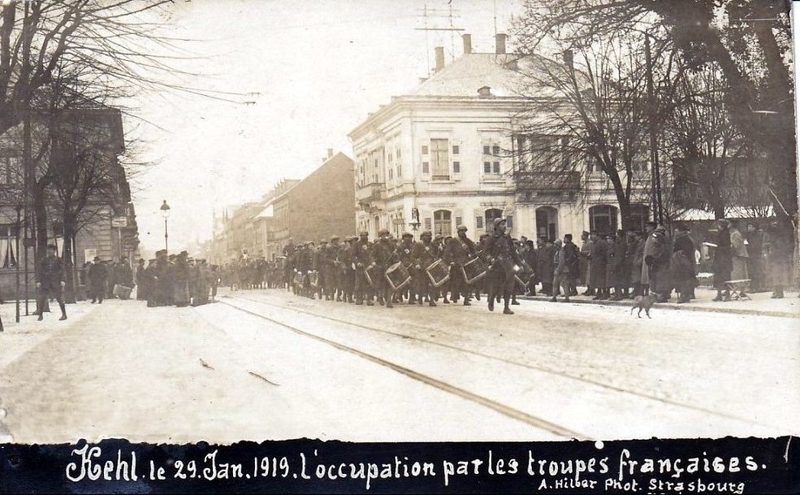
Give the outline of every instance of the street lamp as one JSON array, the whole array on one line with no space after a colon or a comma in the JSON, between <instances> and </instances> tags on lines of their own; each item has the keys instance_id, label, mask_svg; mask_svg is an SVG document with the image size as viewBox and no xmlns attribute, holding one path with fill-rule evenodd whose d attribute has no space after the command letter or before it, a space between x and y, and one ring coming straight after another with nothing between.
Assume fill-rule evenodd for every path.
<instances>
[{"instance_id":1,"label":"street lamp","mask_svg":"<svg viewBox=\"0 0 800 495\"><path fill-rule=\"evenodd\" d=\"M168 225L167 223L170 212L170 207L164 199L161 208L160 206L161 213L164 219L165 227L165 251L169 252L168 251Z\"/></svg>"}]
</instances>

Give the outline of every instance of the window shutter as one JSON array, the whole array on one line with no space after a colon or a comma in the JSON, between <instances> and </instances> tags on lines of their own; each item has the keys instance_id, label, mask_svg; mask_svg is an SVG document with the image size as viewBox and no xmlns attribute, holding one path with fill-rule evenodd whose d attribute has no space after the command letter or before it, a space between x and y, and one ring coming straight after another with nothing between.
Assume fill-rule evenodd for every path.
<instances>
[{"instance_id":1,"label":"window shutter","mask_svg":"<svg viewBox=\"0 0 800 495\"><path fill-rule=\"evenodd\" d=\"M426 217L424 220L424 230L432 231L432 218L430 217Z\"/></svg>"},{"instance_id":2,"label":"window shutter","mask_svg":"<svg viewBox=\"0 0 800 495\"><path fill-rule=\"evenodd\" d=\"M506 218L506 224L508 228L509 229L513 229L513 217L512 215L508 215Z\"/></svg>"},{"instance_id":3,"label":"window shutter","mask_svg":"<svg viewBox=\"0 0 800 495\"><path fill-rule=\"evenodd\" d=\"M476 215L476 229L483 229L484 227L484 219L483 215Z\"/></svg>"},{"instance_id":4,"label":"window shutter","mask_svg":"<svg viewBox=\"0 0 800 495\"><path fill-rule=\"evenodd\" d=\"M459 225L463 224L463 211L459 209L453 211L453 214L455 222L455 228L457 229Z\"/></svg>"}]
</instances>

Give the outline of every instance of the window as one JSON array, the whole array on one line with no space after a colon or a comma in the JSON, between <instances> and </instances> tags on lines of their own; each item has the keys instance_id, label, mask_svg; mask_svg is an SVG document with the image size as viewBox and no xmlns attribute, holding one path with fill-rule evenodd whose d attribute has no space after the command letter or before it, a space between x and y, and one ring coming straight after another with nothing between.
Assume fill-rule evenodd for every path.
<instances>
[{"instance_id":1,"label":"window","mask_svg":"<svg viewBox=\"0 0 800 495\"><path fill-rule=\"evenodd\" d=\"M492 150L492 154L495 156L500 156L500 147L497 145L493 145Z\"/></svg>"},{"instance_id":2,"label":"window","mask_svg":"<svg viewBox=\"0 0 800 495\"><path fill-rule=\"evenodd\" d=\"M396 158L399 159L401 158L401 151L399 147L396 151Z\"/></svg>"},{"instance_id":3,"label":"window","mask_svg":"<svg viewBox=\"0 0 800 495\"><path fill-rule=\"evenodd\" d=\"M431 146L432 174L432 180L450 180L449 148L447 139L431 139Z\"/></svg>"},{"instance_id":4,"label":"window","mask_svg":"<svg viewBox=\"0 0 800 495\"><path fill-rule=\"evenodd\" d=\"M500 163L499 161L495 161L494 163L493 161L493 168L492 172L495 174L500 174Z\"/></svg>"},{"instance_id":5,"label":"window","mask_svg":"<svg viewBox=\"0 0 800 495\"><path fill-rule=\"evenodd\" d=\"M630 219L631 223L630 227L634 228L640 231L644 231L646 223L649 217L649 207L645 205L639 204L634 204L630 206Z\"/></svg>"},{"instance_id":6,"label":"window","mask_svg":"<svg viewBox=\"0 0 800 495\"><path fill-rule=\"evenodd\" d=\"M400 164L398 164L396 168L396 176L399 180L402 176L402 168Z\"/></svg>"},{"instance_id":7,"label":"window","mask_svg":"<svg viewBox=\"0 0 800 495\"><path fill-rule=\"evenodd\" d=\"M483 148L483 154L486 155L490 155L491 153L491 147L487 145L484 145Z\"/></svg>"},{"instance_id":8,"label":"window","mask_svg":"<svg viewBox=\"0 0 800 495\"><path fill-rule=\"evenodd\" d=\"M483 229L484 227L484 217L482 216L477 216L476 219L476 228L479 229Z\"/></svg>"},{"instance_id":9,"label":"window","mask_svg":"<svg viewBox=\"0 0 800 495\"><path fill-rule=\"evenodd\" d=\"M424 145L423 145L421 150L423 155L427 155L428 153L428 146Z\"/></svg>"},{"instance_id":10,"label":"window","mask_svg":"<svg viewBox=\"0 0 800 495\"><path fill-rule=\"evenodd\" d=\"M388 176L389 180L392 180L393 178L393 169L391 168L389 168L388 172Z\"/></svg>"},{"instance_id":11,"label":"window","mask_svg":"<svg viewBox=\"0 0 800 495\"><path fill-rule=\"evenodd\" d=\"M454 161L453 164L453 172L456 174L460 173L460 162L456 161Z\"/></svg>"},{"instance_id":12,"label":"window","mask_svg":"<svg viewBox=\"0 0 800 495\"><path fill-rule=\"evenodd\" d=\"M459 147L458 145L454 145L453 148L453 153L454 155L458 155L459 153Z\"/></svg>"},{"instance_id":13,"label":"window","mask_svg":"<svg viewBox=\"0 0 800 495\"><path fill-rule=\"evenodd\" d=\"M438 210L434 212L434 235L441 235L446 237L452 235L452 231L451 212L447 210Z\"/></svg>"},{"instance_id":14,"label":"window","mask_svg":"<svg viewBox=\"0 0 800 495\"><path fill-rule=\"evenodd\" d=\"M484 173L486 174L490 174L491 172L491 162L486 161L485 163L484 161Z\"/></svg>"},{"instance_id":15,"label":"window","mask_svg":"<svg viewBox=\"0 0 800 495\"><path fill-rule=\"evenodd\" d=\"M602 234L613 232L617 231L617 208L609 205L598 205L589 208L590 229Z\"/></svg>"},{"instance_id":16,"label":"window","mask_svg":"<svg viewBox=\"0 0 800 495\"><path fill-rule=\"evenodd\" d=\"M15 254L16 244L18 232L18 228L12 225L0 225L0 267L5 268L12 268L16 267L17 260Z\"/></svg>"},{"instance_id":17,"label":"window","mask_svg":"<svg viewBox=\"0 0 800 495\"><path fill-rule=\"evenodd\" d=\"M14 156L0 156L0 184L10 184L22 182L21 174L22 168L21 158Z\"/></svg>"},{"instance_id":18,"label":"window","mask_svg":"<svg viewBox=\"0 0 800 495\"><path fill-rule=\"evenodd\" d=\"M506 222L508 230L513 228L513 216L510 215L506 217Z\"/></svg>"},{"instance_id":19,"label":"window","mask_svg":"<svg viewBox=\"0 0 800 495\"><path fill-rule=\"evenodd\" d=\"M431 222L431 218L425 218L424 223L424 229L429 231L432 230Z\"/></svg>"},{"instance_id":20,"label":"window","mask_svg":"<svg viewBox=\"0 0 800 495\"><path fill-rule=\"evenodd\" d=\"M499 218L503 218L502 210L494 208L485 210L485 222L487 229L493 229L494 220Z\"/></svg>"},{"instance_id":21,"label":"window","mask_svg":"<svg viewBox=\"0 0 800 495\"><path fill-rule=\"evenodd\" d=\"M422 168L423 174L429 174L429 163L427 162L422 162Z\"/></svg>"}]
</instances>

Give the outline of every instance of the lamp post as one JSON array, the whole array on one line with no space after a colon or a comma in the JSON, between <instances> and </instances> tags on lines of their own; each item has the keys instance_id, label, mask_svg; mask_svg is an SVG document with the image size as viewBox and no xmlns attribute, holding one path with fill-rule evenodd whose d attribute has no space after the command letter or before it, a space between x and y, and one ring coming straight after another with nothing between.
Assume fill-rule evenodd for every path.
<instances>
[{"instance_id":1,"label":"lamp post","mask_svg":"<svg viewBox=\"0 0 800 495\"><path fill-rule=\"evenodd\" d=\"M161 208L160 206L161 213L164 219L165 229L165 251L169 252L168 251L168 219L170 212L170 207L164 199Z\"/></svg>"}]
</instances>

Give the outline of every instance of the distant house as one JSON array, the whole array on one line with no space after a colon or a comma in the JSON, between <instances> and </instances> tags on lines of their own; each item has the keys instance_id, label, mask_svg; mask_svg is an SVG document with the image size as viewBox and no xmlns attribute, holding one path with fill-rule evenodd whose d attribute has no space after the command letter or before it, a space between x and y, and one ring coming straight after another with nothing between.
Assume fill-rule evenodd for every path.
<instances>
[{"instance_id":1,"label":"distant house","mask_svg":"<svg viewBox=\"0 0 800 495\"><path fill-rule=\"evenodd\" d=\"M284 246L292 239L295 243L326 240L335 235L343 237L355 235L355 216L354 162L346 155L328 150L328 154L320 167L302 180L283 180L257 202L247 203L234 209L230 216L226 211L220 219L215 219L215 230L212 249L214 263L224 263L244 257L263 257L271 261L282 254Z\"/></svg>"}]
</instances>

